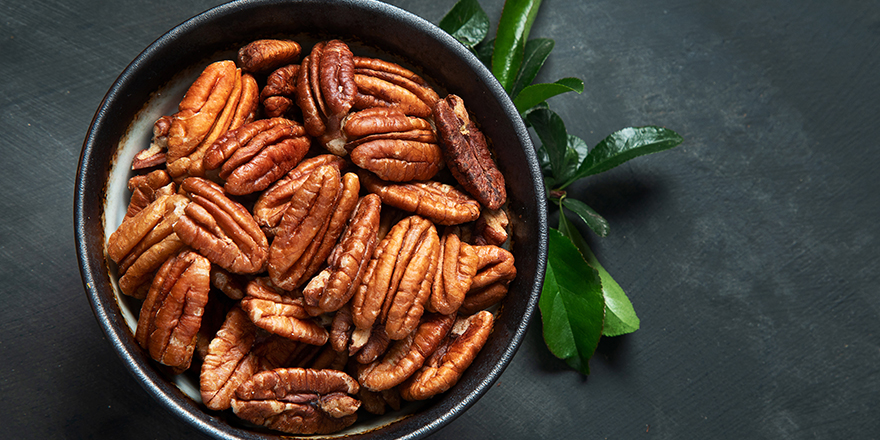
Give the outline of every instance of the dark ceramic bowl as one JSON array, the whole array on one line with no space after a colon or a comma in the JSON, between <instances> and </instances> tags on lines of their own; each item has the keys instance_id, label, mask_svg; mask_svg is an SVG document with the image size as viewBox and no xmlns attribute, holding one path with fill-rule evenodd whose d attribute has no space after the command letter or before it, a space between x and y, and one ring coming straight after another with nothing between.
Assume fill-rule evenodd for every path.
<instances>
[{"instance_id":1,"label":"dark ceramic bowl","mask_svg":"<svg viewBox=\"0 0 880 440\"><path fill-rule=\"evenodd\" d=\"M235 49L258 38L281 37L299 40L306 51L314 41L338 37L350 43L355 53L383 57L411 68L433 82L440 91L462 96L493 145L500 169L507 177L514 254L518 273L501 308L492 335L482 351L455 387L442 395L382 417L366 418L337 436L349 438L419 438L437 430L466 410L494 383L516 352L536 305L545 269L547 222L541 174L528 133L507 95L489 72L467 49L431 23L395 7L372 1L236 1L210 10L172 29L147 48L122 72L101 103L86 137L80 159L75 192L75 231L78 256L85 289L97 318L106 335L133 375L157 401L204 433L220 438L278 438L278 434L249 428L227 413L210 412L199 402L197 378L185 375L169 376L142 351L132 335L137 321L137 303L119 293L114 270L105 255L105 240L120 223L130 196L126 188L132 156L150 142L152 124L158 116L173 113L185 90L207 63L217 59L234 59Z\"/></svg>"}]
</instances>

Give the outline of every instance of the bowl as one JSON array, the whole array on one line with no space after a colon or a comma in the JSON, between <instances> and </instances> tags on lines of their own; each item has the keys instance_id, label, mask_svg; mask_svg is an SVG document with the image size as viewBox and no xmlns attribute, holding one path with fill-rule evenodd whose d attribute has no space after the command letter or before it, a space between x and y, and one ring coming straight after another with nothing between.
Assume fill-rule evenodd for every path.
<instances>
[{"instance_id":1,"label":"bowl","mask_svg":"<svg viewBox=\"0 0 880 440\"><path fill-rule=\"evenodd\" d=\"M507 178L512 244L518 274L503 302L491 336L475 361L452 389L429 400L374 418L364 418L342 433L328 437L361 438L418 438L431 434L461 414L491 387L511 360L521 342L538 300L544 275L547 244L547 221L542 176L529 134L510 99L491 74L462 44L429 22L396 7L373 1L265 1L236 1L206 11L173 28L149 46L120 74L98 107L84 142L76 177L74 218L77 253L84 287L96 317L111 344L137 381L162 405L203 433L225 439L279 438L280 434L251 429L225 413L209 411L199 400L196 382L185 375L171 375L148 357L133 338L138 312L132 300L119 293L115 271L105 254L105 240L120 223L130 196L125 185L131 174L128 166L135 153L149 144L153 122L160 115L173 113L187 87L211 60L232 59L237 48L259 38L290 38L301 42L305 52L312 42L336 37L348 42L356 53L379 56L411 68L444 91L461 96L492 143L500 170Z\"/></svg>"}]
</instances>

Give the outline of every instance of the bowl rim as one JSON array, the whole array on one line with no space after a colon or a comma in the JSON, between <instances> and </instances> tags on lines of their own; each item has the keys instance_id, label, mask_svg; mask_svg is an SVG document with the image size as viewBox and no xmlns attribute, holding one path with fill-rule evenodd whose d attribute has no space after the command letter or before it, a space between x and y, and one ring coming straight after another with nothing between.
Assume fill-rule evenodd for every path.
<instances>
[{"instance_id":1,"label":"bowl rim","mask_svg":"<svg viewBox=\"0 0 880 440\"><path fill-rule=\"evenodd\" d=\"M96 139L98 128L107 119L113 103L121 98L120 93L132 79L134 73L157 53L173 44L178 37L218 18L237 13L243 8L254 8L281 3L323 4L323 0L238 0L211 8L188 19L169 30L144 49L119 75L102 100L91 122L81 150L75 183L74 206L74 222L76 250L83 285L94 313L104 333L127 368L147 392L167 409L203 433L222 439L253 438L267 438L263 434L220 423L218 418L206 412L150 365L150 360L137 345L124 335L130 330L123 320L109 311L119 304L109 304L102 295L103 283L101 265L106 265L102 251L99 256L91 254L96 238L90 237L86 225L96 220L89 216L84 207L88 199L95 196L92 181L110 170L97 169L92 160L98 150L107 146L98 144ZM453 37L432 23L401 8L374 0L340 0L333 3L388 16L422 30L449 50L483 78L493 98L498 101L506 117L510 119L521 142L528 164L531 180L535 182L538 249L534 282L525 289L530 293L521 321L515 329L508 344L497 361L477 386L460 401L434 418L432 422L398 437L409 439L420 438L438 430L459 416L471 406L491 387L511 361L520 346L537 305L546 267L547 245L547 211L541 171L528 131L508 95L487 68L466 48ZM358 438L369 433L355 434L350 438ZM98 239L103 251L104 236ZM402 420L386 426L399 425Z\"/></svg>"}]
</instances>

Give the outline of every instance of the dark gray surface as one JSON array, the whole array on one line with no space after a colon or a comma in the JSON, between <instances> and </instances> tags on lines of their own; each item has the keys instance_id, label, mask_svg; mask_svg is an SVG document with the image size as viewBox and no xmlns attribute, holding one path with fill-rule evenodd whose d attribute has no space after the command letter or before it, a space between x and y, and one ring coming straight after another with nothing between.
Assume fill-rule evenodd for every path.
<instances>
[{"instance_id":1,"label":"dark gray surface","mask_svg":"<svg viewBox=\"0 0 880 440\"><path fill-rule=\"evenodd\" d=\"M573 75L585 80L585 94L561 96L550 102L572 131L592 145L614 130L631 125L660 124L683 134L686 143L672 151L634 161L575 186L572 191L612 222L609 238L589 238L598 256L631 297L643 326L636 334L603 340L586 379L546 352L536 318L522 348L492 390L470 410L431 438L722 438L811 439L876 438L880 432L880 298L878 292L878 139L880 8L874 2L693 1L545 1L531 35L556 39L556 47L541 77L546 82ZM4 438L99 438L156 439L201 438L200 434L154 403L129 374L102 335L82 288L74 252L72 217L73 184L79 152L91 117L114 79L139 52L171 27L218 3L209 1L0 1L0 130L2 134L0 266L3 306L0 310L0 421ZM436 23L454 1L391 2ZM481 1L494 23L500 15L501 1Z\"/></svg>"}]
</instances>

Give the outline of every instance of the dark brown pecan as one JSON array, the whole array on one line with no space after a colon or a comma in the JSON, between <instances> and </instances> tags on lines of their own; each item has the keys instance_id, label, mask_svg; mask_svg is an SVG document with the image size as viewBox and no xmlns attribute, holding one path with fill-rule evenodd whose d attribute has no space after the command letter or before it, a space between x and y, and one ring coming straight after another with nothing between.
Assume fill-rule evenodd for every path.
<instances>
[{"instance_id":1,"label":"dark brown pecan","mask_svg":"<svg viewBox=\"0 0 880 440\"><path fill-rule=\"evenodd\" d=\"M174 179L179 180L189 176L204 176L203 155L213 142L228 130L237 128L253 119L258 102L259 91L255 79L249 74L242 75L240 69L235 68L235 63L227 60L213 63L207 67L189 89L179 105L179 111L173 115L168 137L168 150L166 158L168 172Z\"/></svg>"},{"instance_id":2,"label":"dark brown pecan","mask_svg":"<svg viewBox=\"0 0 880 440\"><path fill-rule=\"evenodd\" d=\"M254 121L238 128L227 132L208 148L203 159L205 169L210 170L220 168L219 177L225 180L224 187L229 194L242 195L264 190L291 170L302 160L309 148L310 141L301 125L293 121L281 117Z\"/></svg>"},{"instance_id":3,"label":"dark brown pecan","mask_svg":"<svg viewBox=\"0 0 880 440\"><path fill-rule=\"evenodd\" d=\"M141 347L147 350L152 359L170 367L174 373L180 373L189 368L195 347L203 313L210 289L210 261L193 251L186 250L177 256L166 261L158 271L140 311L135 337Z\"/></svg>"},{"instance_id":4,"label":"dark brown pecan","mask_svg":"<svg viewBox=\"0 0 880 440\"><path fill-rule=\"evenodd\" d=\"M131 170L139 170L165 164L168 145L168 137L172 120L172 116L164 115L157 119L153 128L153 135L150 146L146 149L142 150L136 154L132 161Z\"/></svg>"},{"instance_id":5,"label":"dark brown pecan","mask_svg":"<svg viewBox=\"0 0 880 440\"><path fill-rule=\"evenodd\" d=\"M352 107L354 97L357 92L357 86L354 81L354 73L353 54L345 43L338 40L317 43L308 56L303 59L298 73L296 85L297 95L296 102L303 114L306 131L334 154L343 156L347 153L344 148L344 141L341 129L341 123Z\"/></svg>"},{"instance_id":6,"label":"dark brown pecan","mask_svg":"<svg viewBox=\"0 0 880 440\"><path fill-rule=\"evenodd\" d=\"M245 207L227 197L220 186L210 181L196 177L190 177L183 181L181 188L191 194L192 202L185 207L184 214L174 225L174 230L183 242L202 253L212 262L233 273L258 273L265 269L268 256L268 240Z\"/></svg>"},{"instance_id":7,"label":"dark brown pecan","mask_svg":"<svg viewBox=\"0 0 880 440\"><path fill-rule=\"evenodd\" d=\"M351 299L362 280L366 268L372 256L378 241L377 235L381 210L381 201L377 196L370 194L361 199L343 235L327 260L328 267L312 280L303 290L303 296L306 304L319 310L323 313L337 311Z\"/></svg>"},{"instance_id":8,"label":"dark brown pecan","mask_svg":"<svg viewBox=\"0 0 880 440\"><path fill-rule=\"evenodd\" d=\"M278 231L278 227L284 213L287 209L293 196L307 178L317 169L325 165L336 167L340 172L344 170L347 163L345 159L331 154L324 154L304 160L286 175L263 192L256 202L253 209L255 219L267 236L274 237Z\"/></svg>"},{"instance_id":9,"label":"dark brown pecan","mask_svg":"<svg viewBox=\"0 0 880 440\"><path fill-rule=\"evenodd\" d=\"M489 151L486 140L482 133L470 119L462 99L455 95L449 95L444 99L437 101L433 109L433 115L446 163L456 180L475 198L482 204L492 209L499 209L506 200L505 179L498 169Z\"/></svg>"},{"instance_id":10,"label":"dark brown pecan","mask_svg":"<svg viewBox=\"0 0 880 440\"><path fill-rule=\"evenodd\" d=\"M296 64L291 64L279 68L274 71L267 77L266 84L260 92L260 100L263 105L264 114L269 117L286 117L296 113L300 109L295 105L296 91L296 80L300 66Z\"/></svg>"},{"instance_id":11,"label":"dark brown pecan","mask_svg":"<svg viewBox=\"0 0 880 440\"><path fill-rule=\"evenodd\" d=\"M450 330L455 319L452 315L429 314L423 317L422 321L416 330L403 339L395 342L382 358L369 364L358 367L358 382L365 388L372 391L382 391L397 386L418 370L437 348Z\"/></svg>"},{"instance_id":12,"label":"dark brown pecan","mask_svg":"<svg viewBox=\"0 0 880 440\"><path fill-rule=\"evenodd\" d=\"M314 345L323 345L328 341L329 333L306 312L301 298L294 298L280 295L269 286L266 281L258 278L250 282L247 287L247 296L241 300L241 307L248 315L253 323L259 327L272 333L292 340L299 341Z\"/></svg>"},{"instance_id":13,"label":"dark brown pecan","mask_svg":"<svg viewBox=\"0 0 880 440\"><path fill-rule=\"evenodd\" d=\"M296 42L291 40L269 39L262 39L251 42L239 49L238 55L238 59L241 66L245 71L257 73L262 73L271 71L283 65L289 64L297 60L301 52L301 46Z\"/></svg>"},{"instance_id":14,"label":"dark brown pecan","mask_svg":"<svg viewBox=\"0 0 880 440\"><path fill-rule=\"evenodd\" d=\"M424 218L414 215L397 223L383 240L379 243L365 275L351 302L353 321L358 328L366 329L372 327L377 322L384 325L390 339L397 340L406 337L418 324L426 303L429 299L434 276L439 259L439 239L434 224Z\"/></svg>"},{"instance_id":15,"label":"dark brown pecan","mask_svg":"<svg viewBox=\"0 0 880 440\"><path fill-rule=\"evenodd\" d=\"M494 210L490 209L483 209L480 216L475 223L472 238L473 244L478 245L491 245L500 246L506 242L508 238L508 233L507 229L509 222L507 212L503 209Z\"/></svg>"},{"instance_id":16,"label":"dark brown pecan","mask_svg":"<svg viewBox=\"0 0 880 440\"><path fill-rule=\"evenodd\" d=\"M352 161L358 166L373 172L383 180L394 181L426 180L432 178L441 169L443 157L433 129L428 121L417 117L408 116L396 109L377 107L359 111L348 116L344 123L343 130L348 141L344 147L350 152Z\"/></svg>"},{"instance_id":17,"label":"dark brown pecan","mask_svg":"<svg viewBox=\"0 0 880 440\"><path fill-rule=\"evenodd\" d=\"M356 175L349 173L341 179L337 167L325 165L312 172L293 196L284 213L273 241L269 249L269 275L275 285L288 290L298 288L317 272L330 253L356 204L359 185Z\"/></svg>"},{"instance_id":18,"label":"dark brown pecan","mask_svg":"<svg viewBox=\"0 0 880 440\"><path fill-rule=\"evenodd\" d=\"M384 181L369 172L359 171L359 175L362 184L367 191L378 195L385 204L425 217L440 225L456 225L476 220L479 216L481 208L479 203L474 199L451 186L437 181L416 181L399 183Z\"/></svg>"},{"instance_id":19,"label":"dark brown pecan","mask_svg":"<svg viewBox=\"0 0 880 440\"><path fill-rule=\"evenodd\" d=\"M446 391L456 384L464 372L470 365L487 340L493 326L494 318L490 312L483 311L469 317L459 317L448 335L442 344L416 373L400 386L401 397L406 400L423 400Z\"/></svg>"},{"instance_id":20,"label":"dark brown pecan","mask_svg":"<svg viewBox=\"0 0 880 440\"><path fill-rule=\"evenodd\" d=\"M240 308L236 307L228 311L224 323L211 341L202 365L200 375L200 392L203 401L208 408L214 410L221 410L228 409L233 395L238 386L246 381L258 370L258 359L250 353L257 335L257 328Z\"/></svg>"},{"instance_id":21,"label":"dark brown pecan","mask_svg":"<svg viewBox=\"0 0 880 440\"><path fill-rule=\"evenodd\" d=\"M235 414L244 420L276 430L292 434L324 434L338 431L354 423L357 418L356 411L360 405L359 401L352 396L360 390L355 380L343 372L334 370L320 370L297 368L280 368L259 373L239 387L232 401L232 407Z\"/></svg>"},{"instance_id":22,"label":"dark brown pecan","mask_svg":"<svg viewBox=\"0 0 880 440\"><path fill-rule=\"evenodd\" d=\"M458 310L465 298L477 269L479 261L477 253L473 247L461 241L459 227L447 227L441 242L441 261L437 269L432 290L431 301L431 308L435 311L442 314L453 314Z\"/></svg>"},{"instance_id":23,"label":"dark brown pecan","mask_svg":"<svg viewBox=\"0 0 880 440\"><path fill-rule=\"evenodd\" d=\"M130 199L127 211L124 218L132 217L149 204L156 200L160 195L170 195L176 193L176 188L167 172L161 169L156 170L144 175L136 175L129 179L127 186L132 195Z\"/></svg>"},{"instance_id":24,"label":"dark brown pecan","mask_svg":"<svg viewBox=\"0 0 880 440\"><path fill-rule=\"evenodd\" d=\"M376 325L368 331L356 328L352 335L352 344L351 342L349 353L355 356L355 360L361 364L368 364L373 362L385 353L391 342L383 325Z\"/></svg>"},{"instance_id":25,"label":"dark brown pecan","mask_svg":"<svg viewBox=\"0 0 880 440\"><path fill-rule=\"evenodd\" d=\"M165 261L178 253L184 244L173 230L173 226L183 214L185 207L189 202L187 198L181 195L174 194L160 196L133 216L126 218L108 240L107 255L118 264L119 285L122 292L127 295L143 299L147 293L153 275Z\"/></svg>"},{"instance_id":26,"label":"dark brown pecan","mask_svg":"<svg viewBox=\"0 0 880 440\"><path fill-rule=\"evenodd\" d=\"M226 270L215 265L212 265L211 272L211 285L219 290L229 298L233 300L241 300L245 295L246 287L248 280L245 276L238 274L234 274Z\"/></svg>"},{"instance_id":27,"label":"dark brown pecan","mask_svg":"<svg viewBox=\"0 0 880 440\"><path fill-rule=\"evenodd\" d=\"M324 345L312 360L306 364L301 365L304 367L314 369L327 369L343 371L348 363L349 356L347 352L337 352L329 345Z\"/></svg>"},{"instance_id":28,"label":"dark brown pecan","mask_svg":"<svg viewBox=\"0 0 880 440\"><path fill-rule=\"evenodd\" d=\"M506 295L509 283L515 278L516 274L513 254L506 250L497 246L486 245L484 246L474 246L478 256L478 269L473 279L468 293L459 311L465 314L471 314L500 302Z\"/></svg>"},{"instance_id":29,"label":"dark brown pecan","mask_svg":"<svg viewBox=\"0 0 880 440\"><path fill-rule=\"evenodd\" d=\"M397 64L379 59L362 57L354 57L355 74L354 78L358 88L358 92L354 100L354 107L361 109L376 107L393 107L407 114L426 118L431 116L433 104L440 98L423 78Z\"/></svg>"}]
</instances>

